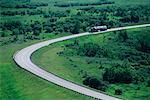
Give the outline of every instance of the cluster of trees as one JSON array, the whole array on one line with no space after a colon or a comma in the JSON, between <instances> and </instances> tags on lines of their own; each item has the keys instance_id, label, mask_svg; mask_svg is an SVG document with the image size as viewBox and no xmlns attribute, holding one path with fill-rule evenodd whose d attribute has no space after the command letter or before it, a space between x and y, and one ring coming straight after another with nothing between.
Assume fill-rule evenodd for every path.
<instances>
[{"instance_id":1,"label":"cluster of trees","mask_svg":"<svg viewBox=\"0 0 150 100\"><path fill-rule=\"evenodd\" d=\"M127 83L127 84L132 82L133 78L132 72L131 69L127 68L130 66L126 67L120 67L122 66L114 67L114 66L111 68L106 69L105 73L103 75L103 79L104 81L108 81L110 83Z\"/></svg>"},{"instance_id":2,"label":"cluster of trees","mask_svg":"<svg viewBox=\"0 0 150 100\"><path fill-rule=\"evenodd\" d=\"M150 63L150 59L149 54L145 54L145 52L140 52L132 50L123 50L119 52L115 55L117 55L119 59L123 60L127 59L129 62L133 63L137 63L141 65L149 65Z\"/></svg>"},{"instance_id":3,"label":"cluster of trees","mask_svg":"<svg viewBox=\"0 0 150 100\"><path fill-rule=\"evenodd\" d=\"M44 3L40 2L41 3L31 3L21 4L23 5L18 4L14 7L16 8L23 8L36 9L37 7L48 6L48 3Z\"/></svg>"},{"instance_id":4,"label":"cluster of trees","mask_svg":"<svg viewBox=\"0 0 150 100\"><path fill-rule=\"evenodd\" d=\"M126 30L124 30L120 31L114 32L117 37L116 36L116 40L120 43L124 43L126 45L134 47L136 50L122 50L115 55L118 55L118 58L122 60L128 59L129 61L134 63L138 63L142 65L149 65L150 63L149 57L148 53L150 53L150 43L149 45L150 36L147 34L143 34L143 32L139 33L137 33L137 35L130 37L132 36L129 36ZM139 51L136 51L137 49ZM139 52L140 51L142 52Z\"/></svg>"},{"instance_id":5,"label":"cluster of trees","mask_svg":"<svg viewBox=\"0 0 150 100\"><path fill-rule=\"evenodd\" d=\"M119 21L124 22L132 22L136 23L140 21L140 20L144 20L148 21L149 20L149 16L147 14L149 14L150 12L150 8L147 6L137 6L137 7L123 8L117 8L115 13L113 14L116 16L123 17L119 19L121 20ZM146 14L147 16L145 16Z\"/></svg>"},{"instance_id":6,"label":"cluster of trees","mask_svg":"<svg viewBox=\"0 0 150 100\"><path fill-rule=\"evenodd\" d=\"M101 8L97 7L82 7L76 10L77 12L78 13L73 12L73 14L71 10L62 11L58 11L56 12L49 10L50 11L45 11L41 9L32 9L16 11L13 10L9 11L2 11L1 13L2 17L9 16L22 15L20 16L29 15L40 15L40 17L44 19L44 23L36 22L30 22L33 24L23 25L25 24L17 25L15 21L13 25L12 22L7 22L1 23L1 26L2 30L11 30L14 34L19 32L19 34L25 34L29 32L33 33L34 35L38 35L42 32L51 33L69 33L76 34L80 32L84 32L88 31L91 26L100 25L107 25L108 27L109 28L116 27L124 25L124 23L136 23L142 21L149 21L150 19L149 18L150 10L149 6L125 7L120 7L112 6L110 7ZM48 4L42 3L28 3L31 1L26 0L21 3L19 4L11 3L13 4L6 3L2 3L0 4L2 8L10 7L15 8L34 8L42 6L48 6ZM137 38L138 44L136 47L139 51L149 52L150 47L147 41L149 40L142 40L139 38ZM122 41L122 42L126 42L128 39L126 32L120 32L118 39ZM95 4L93 3L87 3L90 5L95 5L103 3L103 4L108 3L109 5L109 2L105 1L104 2L100 1L100 2ZM78 6L76 5L83 6L88 4L86 3L78 3L80 4L73 3L72 6ZM7 35L3 35L1 36L5 36ZM88 51L86 55L88 55ZM12 30L17 29L14 31ZM105 48L100 48L103 49Z\"/></svg>"},{"instance_id":7,"label":"cluster of trees","mask_svg":"<svg viewBox=\"0 0 150 100\"><path fill-rule=\"evenodd\" d=\"M16 28L20 28L22 25L23 24L19 21L8 21L10 22L1 23L0 29L1 28L3 30L11 30L11 31Z\"/></svg>"},{"instance_id":8,"label":"cluster of trees","mask_svg":"<svg viewBox=\"0 0 150 100\"><path fill-rule=\"evenodd\" d=\"M95 89L103 91L106 91L107 87L108 89L109 83L108 82L100 80L98 78L91 76L86 77L83 81L83 84ZM115 89L115 95L122 95L123 92L122 89Z\"/></svg>"},{"instance_id":9,"label":"cluster of trees","mask_svg":"<svg viewBox=\"0 0 150 100\"><path fill-rule=\"evenodd\" d=\"M52 17L54 18L51 18L46 22L43 23L43 27L45 30L45 32L50 33L48 32L53 32L62 33L66 32L69 33L67 32L74 34L75 34L79 33L81 28L81 24L80 21L73 19L67 19L63 22L59 22L57 21L57 17Z\"/></svg>"},{"instance_id":10,"label":"cluster of trees","mask_svg":"<svg viewBox=\"0 0 150 100\"><path fill-rule=\"evenodd\" d=\"M25 15L37 15L44 14L44 11L40 9L36 10L31 10L17 11L3 11L2 10L1 15L5 16L9 16L22 15L22 16Z\"/></svg>"},{"instance_id":11,"label":"cluster of trees","mask_svg":"<svg viewBox=\"0 0 150 100\"><path fill-rule=\"evenodd\" d=\"M150 35L146 34L141 34L136 37L137 41L136 44L137 42L136 49L147 53L150 53L150 44L149 39L150 41Z\"/></svg>"},{"instance_id":12,"label":"cluster of trees","mask_svg":"<svg viewBox=\"0 0 150 100\"><path fill-rule=\"evenodd\" d=\"M16 3L20 2L18 3L30 3L32 1L30 0L1 0L0 7L3 8L15 8L16 4Z\"/></svg>"},{"instance_id":13,"label":"cluster of trees","mask_svg":"<svg viewBox=\"0 0 150 100\"><path fill-rule=\"evenodd\" d=\"M83 80L83 84L88 86L92 88L100 90L105 91L105 90L108 86L109 85L105 82L100 80L95 77L87 77Z\"/></svg>"},{"instance_id":14,"label":"cluster of trees","mask_svg":"<svg viewBox=\"0 0 150 100\"><path fill-rule=\"evenodd\" d=\"M114 4L116 2L106 1L98 1L100 2L88 3L66 3L56 4L53 6L63 7L67 7L80 6L86 6L95 5L99 5L110 4Z\"/></svg>"},{"instance_id":15,"label":"cluster of trees","mask_svg":"<svg viewBox=\"0 0 150 100\"><path fill-rule=\"evenodd\" d=\"M44 14L44 16L43 14L44 18L56 17L61 18L62 17L66 17L70 14L66 11L56 11L58 12L49 11L49 12Z\"/></svg>"},{"instance_id":16,"label":"cluster of trees","mask_svg":"<svg viewBox=\"0 0 150 100\"><path fill-rule=\"evenodd\" d=\"M143 30L133 35L134 34L129 34L128 31L123 30L121 31L115 32L111 34L111 39L107 38L104 38L106 39L108 44L100 44L103 46L101 46L97 43L80 43L77 40L70 44L66 45L67 49L64 50L72 49L69 53L64 51L62 52L67 55L71 53L71 52L75 55L76 54L80 56L85 56L90 58L88 59L95 59L93 60L87 61L88 64L93 63L99 64L100 68L99 66L98 68L103 70L102 78L101 79L94 77L96 76L91 76L87 73L84 77L83 84L96 89L101 90L105 90L107 87L108 83L111 84L121 83L126 84L131 84L129 83L137 84L143 82L147 85L148 87L150 82L148 77L150 73L149 72L150 66L149 68L150 62L149 45L149 41L150 37L147 33L143 34L144 32ZM121 95L123 91L120 89L116 89L115 92L116 95ZM108 43L114 43L115 45L116 46L110 44ZM139 46L139 49L135 48ZM103 61L99 60L101 59L105 60ZM106 48L112 48L110 49L105 49ZM105 45L105 48L104 47L103 45ZM75 52L73 51L72 50L75 50ZM128 44L132 43L131 44L131 45ZM115 58L115 63L114 61Z\"/></svg>"},{"instance_id":17,"label":"cluster of trees","mask_svg":"<svg viewBox=\"0 0 150 100\"><path fill-rule=\"evenodd\" d=\"M36 36L40 34L42 31L42 25L37 21L29 25L25 25L23 24L19 21L9 21L11 22L6 22L1 24L1 28L3 31L8 30L12 31L13 34L11 35L16 35L25 34L31 32L29 33L33 33L33 35L37 35Z\"/></svg>"},{"instance_id":18,"label":"cluster of trees","mask_svg":"<svg viewBox=\"0 0 150 100\"><path fill-rule=\"evenodd\" d=\"M119 17L119 20L117 21L121 21L123 23L138 23L140 21L146 21L150 20L149 16L150 12L150 10L149 6L138 6L134 7L136 6L132 7L121 7L111 6L113 7L99 8L90 7L84 8L80 8L80 10L85 11L90 13L94 13L98 14L102 12L105 12L112 13L113 16Z\"/></svg>"},{"instance_id":19,"label":"cluster of trees","mask_svg":"<svg viewBox=\"0 0 150 100\"><path fill-rule=\"evenodd\" d=\"M0 5L2 8L23 8L36 9L37 7L48 6L48 3L41 3L43 2L37 3L27 3L31 1L26 1L19 4L17 4L14 2L9 3L11 2L2 2Z\"/></svg>"},{"instance_id":20,"label":"cluster of trees","mask_svg":"<svg viewBox=\"0 0 150 100\"><path fill-rule=\"evenodd\" d=\"M79 33L80 25L79 27L79 22L72 22L72 24L68 23L65 23L64 27L62 23L53 23L58 19L52 18L50 19L46 22L41 23L38 21L33 22L30 24L24 24L19 21L13 21L1 23L1 26L0 27L3 31L8 30L12 31L14 36L17 33L18 35L18 32L14 31L16 32L13 32L13 30L15 30L19 31L19 35L20 34L25 34L31 32L29 33L33 33L33 35L39 35L42 31L46 33L50 33L54 32L56 33L71 32L72 34L76 34ZM70 26L68 25L66 24L70 24Z\"/></svg>"},{"instance_id":21,"label":"cluster of trees","mask_svg":"<svg viewBox=\"0 0 150 100\"><path fill-rule=\"evenodd\" d=\"M108 12L114 12L114 8L113 10L114 6L109 7L109 6L105 8L100 8L90 7L80 8L77 10L87 11L88 12L95 13Z\"/></svg>"},{"instance_id":22,"label":"cluster of trees","mask_svg":"<svg viewBox=\"0 0 150 100\"><path fill-rule=\"evenodd\" d=\"M82 45L78 45L80 46L76 48L78 49L75 50L77 50L77 54L81 56L94 57L104 57L108 56L108 54L106 48L103 47L95 43L85 43Z\"/></svg>"},{"instance_id":23,"label":"cluster of trees","mask_svg":"<svg viewBox=\"0 0 150 100\"><path fill-rule=\"evenodd\" d=\"M47 33L52 33L50 32L59 33L67 32L71 33L76 34L80 32L86 32L91 26L100 25L106 25L109 27L107 28L117 27L122 25L122 23L137 22L142 21L149 20L147 15L150 14L149 10L150 8L146 6L145 7L141 6L135 8L137 9L133 9L132 7L126 8L120 8L112 6L113 7L99 8L90 8L92 9L84 8L78 9L78 12L75 14L69 13L71 12L70 10L54 12L52 11L45 12L41 9L34 10L18 11L5 11L1 12L1 15L6 15L10 16L17 15L27 15L25 14L31 15L35 15L42 14L45 19L46 19L45 22L40 24L41 29ZM120 32L120 38L118 35L119 40L126 41L128 38L126 32ZM130 16L130 21L120 21L122 22L118 21L126 18L126 16ZM9 27L9 23L5 23L1 25L3 29L8 24ZM111 12L113 16L110 19L110 12ZM144 49L144 50L148 51L150 49L147 49L149 46ZM145 45L142 41L140 41L141 45ZM135 14L135 13L139 13L137 12L141 12L140 14ZM139 17L136 20L136 15ZM128 15L124 13L129 13ZM27 26L31 27L30 25ZM63 20L60 19L64 18L63 19ZM69 16L71 17L66 17ZM115 18L118 17L120 18ZM143 48L142 46L140 47ZM122 16L123 14L124 16ZM39 30L38 32L40 32ZM129 9L130 8L132 9ZM115 16L117 17L114 17Z\"/></svg>"},{"instance_id":24,"label":"cluster of trees","mask_svg":"<svg viewBox=\"0 0 150 100\"><path fill-rule=\"evenodd\" d=\"M31 24L32 30L34 35L38 36L42 31L42 25L37 21L33 24Z\"/></svg>"}]
</instances>

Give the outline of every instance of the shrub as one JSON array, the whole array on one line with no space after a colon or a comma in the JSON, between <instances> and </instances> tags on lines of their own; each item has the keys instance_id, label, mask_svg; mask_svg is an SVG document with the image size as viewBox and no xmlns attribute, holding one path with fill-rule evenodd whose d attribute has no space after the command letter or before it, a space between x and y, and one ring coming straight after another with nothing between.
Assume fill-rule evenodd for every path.
<instances>
[{"instance_id":1,"label":"shrub","mask_svg":"<svg viewBox=\"0 0 150 100\"><path fill-rule=\"evenodd\" d=\"M128 34L127 34L126 30L121 30L120 32L119 30L118 37L119 41L125 42L128 38Z\"/></svg>"},{"instance_id":2,"label":"shrub","mask_svg":"<svg viewBox=\"0 0 150 100\"><path fill-rule=\"evenodd\" d=\"M19 21L7 21L9 22L0 23L2 24L1 27L4 31L6 29L9 30L14 30L16 28L20 28L22 25L23 24Z\"/></svg>"},{"instance_id":3,"label":"shrub","mask_svg":"<svg viewBox=\"0 0 150 100\"><path fill-rule=\"evenodd\" d=\"M72 31L71 29L71 33L74 34L78 34L80 30L80 22L78 21L76 21L74 26L72 27L74 27Z\"/></svg>"},{"instance_id":4,"label":"shrub","mask_svg":"<svg viewBox=\"0 0 150 100\"><path fill-rule=\"evenodd\" d=\"M148 61L146 60L139 60L138 62L142 65L149 65Z\"/></svg>"},{"instance_id":5,"label":"shrub","mask_svg":"<svg viewBox=\"0 0 150 100\"><path fill-rule=\"evenodd\" d=\"M50 33L53 32L53 28L49 27L50 26L45 26L44 28L46 31L46 33Z\"/></svg>"},{"instance_id":6,"label":"shrub","mask_svg":"<svg viewBox=\"0 0 150 100\"><path fill-rule=\"evenodd\" d=\"M148 80L147 83L147 87L150 87L150 80Z\"/></svg>"},{"instance_id":7,"label":"shrub","mask_svg":"<svg viewBox=\"0 0 150 100\"><path fill-rule=\"evenodd\" d=\"M85 43L84 45L80 45L78 49L77 48L77 53L82 56L94 57L97 56L108 56L107 51L102 47L95 43Z\"/></svg>"},{"instance_id":8,"label":"shrub","mask_svg":"<svg viewBox=\"0 0 150 100\"><path fill-rule=\"evenodd\" d=\"M19 35L20 33L18 29L17 28L13 30L13 35Z\"/></svg>"},{"instance_id":9,"label":"shrub","mask_svg":"<svg viewBox=\"0 0 150 100\"><path fill-rule=\"evenodd\" d=\"M102 81L97 79L98 78L92 77L87 77L84 81L83 79L83 84L89 86L89 87L101 90L105 91L106 87L107 89L107 84Z\"/></svg>"},{"instance_id":10,"label":"shrub","mask_svg":"<svg viewBox=\"0 0 150 100\"><path fill-rule=\"evenodd\" d=\"M103 75L103 80L106 81L107 81L111 83L127 83L127 84L132 82L133 78L131 72L132 71L128 68L124 68L119 66L120 67L114 67L106 69L105 73Z\"/></svg>"},{"instance_id":11,"label":"shrub","mask_svg":"<svg viewBox=\"0 0 150 100\"><path fill-rule=\"evenodd\" d=\"M115 95L122 95L122 90L120 89L116 89L115 91Z\"/></svg>"},{"instance_id":12,"label":"shrub","mask_svg":"<svg viewBox=\"0 0 150 100\"><path fill-rule=\"evenodd\" d=\"M1 32L1 37L5 37L6 35L6 33L5 32Z\"/></svg>"},{"instance_id":13,"label":"shrub","mask_svg":"<svg viewBox=\"0 0 150 100\"><path fill-rule=\"evenodd\" d=\"M150 53L150 45L149 41L150 39L150 35L146 34L141 34L137 36L137 41L138 41L135 45L135 46L137 50L145 52Z\"/></svg>"}]
</instances>

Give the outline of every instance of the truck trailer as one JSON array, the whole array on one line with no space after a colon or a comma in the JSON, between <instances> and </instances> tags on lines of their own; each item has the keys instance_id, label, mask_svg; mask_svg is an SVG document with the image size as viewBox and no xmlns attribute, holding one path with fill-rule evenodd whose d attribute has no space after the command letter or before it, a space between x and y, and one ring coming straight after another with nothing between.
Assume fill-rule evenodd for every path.
<instances>
[{"instance_id":1,"label":"truck trailer","mask_svg":"<svg viewBox=\"0 0 150 100\"><path fill-rule=\"evenodd\" d=\"M107 30L107 26L93 26L95 27L91 27L89 30L89 32L98 32Z\"/></svg>"}]
</instances>

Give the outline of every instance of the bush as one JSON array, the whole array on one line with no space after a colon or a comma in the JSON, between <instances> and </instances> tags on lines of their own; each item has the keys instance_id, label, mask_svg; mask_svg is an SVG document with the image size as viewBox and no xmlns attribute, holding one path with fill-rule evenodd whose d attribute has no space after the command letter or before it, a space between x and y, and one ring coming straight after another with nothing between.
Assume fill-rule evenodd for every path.
<instances>
[{"instance_id":1,"label":"bush","mask_svg":"<svg viewBox=\"0 0 150 100\"><path fill-rule=\"evenodd\" d=\"M80 22L78 21L76 21L74 27L73 25L73 30L71 30L71 33L74 34L78 34L80 31Z\"/></svg>"},{"instance_id":2,"label":"bush","mask_svg":"<svg viewBox=\"0 0 150 100\"><path fill-rule=\"evenodd\" d=\"M6 35L6 33L5 32L1 32L1 37L5 37Z\"/></svg>"},{"instance_id":3,"label":"bush","mask_svg":"<svg viewBox=\"0 0 150 100\"><path fill-rule=\"evenodd\" d=\"M115 91L115 95L122 95L122 90L120 89L116 89Z\"/></svg>"},{"instance_id":4,"label":"bush","mask_svg":"<svg viewBox=\"0 0 150 100\"><path fill-rule=\"evenodd\" d=\"M3 30L8 29L6 30L11 30L11 31L15 29L16 28L20 28L22 25L23 24L19 21L10 21L2 23L1 22L1 27Z\"/></svg>"},{"instance_id":5,"label":"bush","mask_svg":"<svg viewBox=\"0 0 150 100\"><path fill-rule=\"evenodd\" d=\"M77 53L82 56L94 57L97 56L108 56L108 52L102 47L95 43L85 43L84 45L80 45L78 49L77 47Z\"/></svg>"},{"instance_id":6,"label":"bush","mask_svg":"<svg viewBox=\"0 0 150 100\"><path fill-rule=\"evenodd\" d=\"M13 30L13 35L19 35L20 33L18 29L17 28Z\"/></svg>"},{"instance_id":7,"label":"bush","mask_svg":"<svg viewBox=\"0 0 150 100\"><path fill-rule=\"evenodd\" d=\"M45 26L44 28L46 31L46 33L50 33L53 32L53 28L49 27L50 26Z\"/></svg>"},{"instance_id":8,"label":"bush","mask_svg":"<svg viewBox=\"0 0 150 100\"><path fill-rule=\"evenodd\" d=\"M107 84L102 81L101 81L94 77L87 77L84 81L83 79L83 84L95 89L97 89L105 91L106 87L107 89Z\"/></svg>"},{"instance_id":9,"label":"bush","mask_svg":"<svg viewBox=\"0 0 150 100\"><path fill-rule=\"evenodd\" d=\"M150 87L150 80L148 80L147 83L147 87Z\"/></svg>"},{"instance_id":10,"label":"bush","mask_svg":"<svg viewBox=\"0 0 150 100\"><path fill-rule=\"evenodd\" d=\"M42 25L37 21L35 23L31 25L33 32L33 34L37 36L41 33L42 29Z\"/></svg>"},{"instance_id":11,"label":"bush","mask_svg":"<svg viewBox=\"0 0 150 100\"><path fill-rule=\"evenodd\" d=\"M142 65L149 65L148 61L146 60L139 60L138 63L140 63Z\"/></svg>"},{"instance_id":12,"label":"bush","mask_svg":"<svg viewBox=\"0 0 150 100\"><path fill-rule=\"evenodd\" d=\"M132 82L133 78L131 72L132 71L128 68L124 68L119 66L120 67L114 67L106 69L105 73L103 75L103 80L106 81L110 82L111 83L126 83L127 84Z\"/></svg>"},{"instance_id":13,"label":"bush","mask_svg":"<svg viewBox=\"0 0 150 100\"><path fill-rule=\"evenodd\" d=\"M119 30L118 36L118 40L124 42L128 39L128 35L126 31L127 30L121 30L120 32Z\"/></svg>"},{"instance_id":14,"label":"bush","mask_svg":"<svg viewBox=\"0 0 150 100\"><path fill-rule=\"evenodd\" d=\"M145 52L150 53L150 45L149 41L150 39L150 35L148 34L141 34L137 36L137 41L138 41L135 45L135 46L137 50Z\"/></svg>"}]
</instances>

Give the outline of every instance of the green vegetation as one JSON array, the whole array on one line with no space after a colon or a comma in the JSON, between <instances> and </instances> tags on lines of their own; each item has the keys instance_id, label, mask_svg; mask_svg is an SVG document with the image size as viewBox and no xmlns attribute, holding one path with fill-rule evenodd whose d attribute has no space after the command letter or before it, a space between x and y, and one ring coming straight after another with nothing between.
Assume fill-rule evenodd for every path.
<instances>
[{"instance_id":1,"label":"green vegetation","mask_svg":"<svg viewBox=\"0 0 150 100\"><path fill-rule=\"evenodd\" d=\"M1 0L0 3L0 42L0 69L1 80L0 83L0 98L9 99L56 99L60 100L65 99L90 99L44 81L17 67L13 61L12 56L17 50L36 42L60 36L71 34L77 34L80 32L87 32L91 26L100 25L106 25L110 28L114 27L138 24L149 23L150 21L150 4L149 0L127 0L104 0ZM90 37L77 39L56 44L47 48L43 48L33 56L35 62L36 61L50 71L58 74L58 75L67 79L83 85L83 80L88 86L99 90L106 91L106 93L120 95L124 98L128 97L137 99L136 96L140 99L148 98L150 79L146 78L149 76L149 52L150 47L148 30L143 32L146 34L130 35L133 33L144 33L137 29L130 32L126 31L115 32L104 35L98 35L98 37ZM118 82L114 78L126 74L128 75ZM128 72L124 72L124 64L132 66L132 68L125 68ZM107 77L102 77L106 75L112 75L113 82ZM126 78L130 79L127 85L123 83ZM97 83L96 87L91 80L94 80L94 84ZM107 42L112 45L106 46ZM65 44L65 47L59 47ZM121 70L122 74L117 72ZM136 37L136 39L132 39L132 37ZM39 54L44 51L46 53ZM129 61L125 61L127 57ZM48 66L52 64L52 68ZM108 71L112 71L112 73L108 73ZM137 73L132 73L136 70ZM128 49L130 45L132 48ZM123 67L121 69L117 66ZM114 67L112 69L112 63Z\"/></svg>"},{"instance_id":2,"label":"green vegetation","mask_svg":"<svg viewBox=\"0 0 150 100\"><path fill-rule=\"evenodd\" d=\"M146 23L150 21L150 8L149 6L150 2L147 0L142 1L138 0L131 0L126 3L125 4L126 0L81 0L54 0L56 1L51 0L47 1L47 0L38 1L32 0L2 0L0 5L1 7L1 19L0 24L1 22L0 28L1 32L0 35L0 39L4 41L0 41L0 45L5 45L11 43L11 41L15 42L18 41L18 37L21 35L25 38L21 39L24 41L28 40L39 39L38 35L46 33L53 33L58 34L69 33L76 34L80 32L87 32L91 26L98 25L106 25L110 28L115 27L129 25L142 23ZM5 37L10 37L8 38Z\"/></svg>"},{"instance_id":3,"label":"green vegetation","mask_svg":"<svg viewBox=\"0 0 150 100\"><path fill-rule=\"evenodd\" d=\"M150 55L148 51L149 44L150 36L149 38L150 29L148 26L147 28L143 28L127 30L106 33L93 36L88 36L62 42L50 45L39 50L33 54L32 58L34 63L35 63L47 70L61 77L79 84L90 87L99 91L103 91L111 95L117 95L125 99L130 99L134 100L141 99L146 99L150 98L149 78L150 74L149 72L150 66ZM146 46L146 50L141 49L141 44L138 37L142 38L140 40L144 40L142 44L145 44L144 47ZM146 35L148 37L142 37Z\"/></svg>"},{"instance_id":4,"label":"green vegetation","mask_svg":"<svg viewBox=\"0 0 150 100\"><path fill-rule=\"evenodd\" d=\"M0 51L0 73L0 98L3 100L17 99L22 100L26 100L30 99L31 100L40 99L49 100L49 99L53 100L57 99L58 100L70 100L72 99L77 100L90 99L90 98L76 93L60 87L44 80L18 67L13 60L12 57L15 52L20 49L30 45L34 43L40 42L39 40L35 40L33 41L29 41L25 43L19 43L21 44L15 43L3 46L1 46ZM51 38L57 37L59 36L55 36L51 35Z\"/></svg>"}]
</instances>

